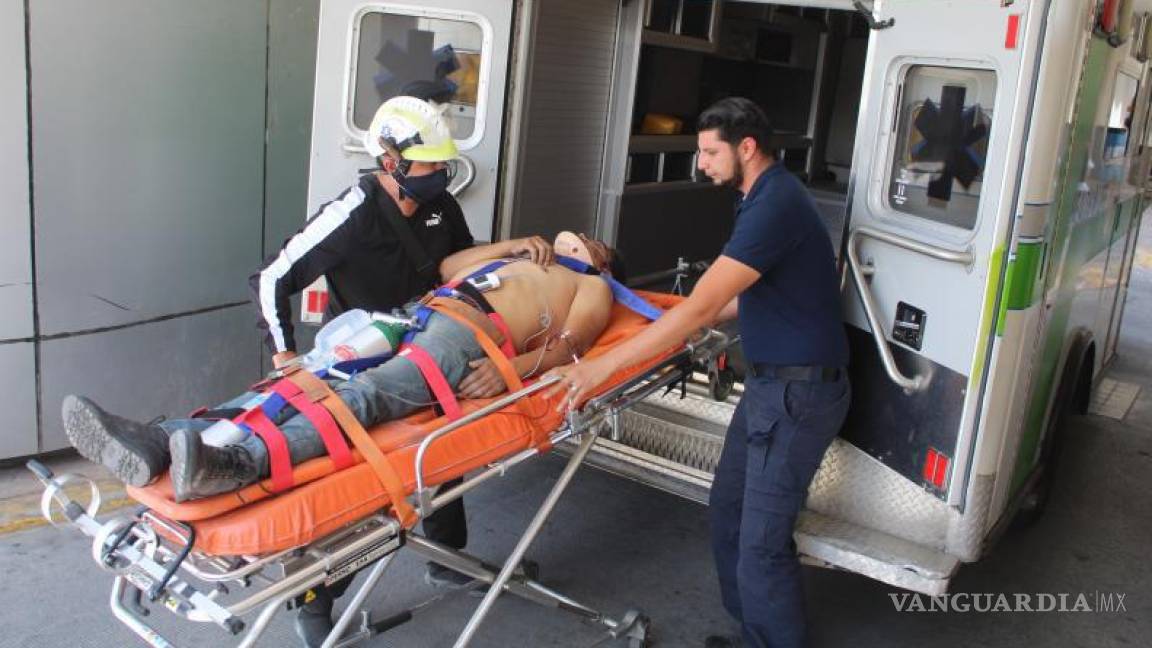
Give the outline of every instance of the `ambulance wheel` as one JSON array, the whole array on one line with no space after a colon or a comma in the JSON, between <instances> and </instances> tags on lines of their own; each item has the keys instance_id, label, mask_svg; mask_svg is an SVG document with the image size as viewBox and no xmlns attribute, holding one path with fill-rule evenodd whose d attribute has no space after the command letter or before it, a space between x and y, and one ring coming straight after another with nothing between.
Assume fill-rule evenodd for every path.
<instances>
[{"instance_id":1,"label":"ambulance wheel","mask_svg":"<svg viewBox=\"0 0 1152 648\"><path fill-rule=\"evenodd\" d=\"M1069 363L1070 372L1066 373L1057 392L1056 409L1052 414L1043 440L1037 465L1038 472L1028 492L1023 498L1013 523L1020 527L1028 527L1038 522L1045 512L1050 499L1055 481L1054 476L1062 454L1070 428L1077 423L1078 414L1086 414L1091 394L1091 376L1094 360L1094 350L1090 345L1075 366Z\"/></svg>"},{"instance_id":2,"label":"ambulance wheel","mask_svg":"<svg viewBox=\"0 0 1152 648\"><path fill-rule=\"evenodd\" d=\"M1024 496L1016 515L1015 523L1021 527L1028 527L1034 525L1043 517L1050 499L1054 482L1054 475L1058 457L1062 450L1064 433L1071 416L1062 413L1059 424L1048 431L1051 442L1045 441L1045 447L1041 452L1041 462L1038 468L1039 472L1028 493Z\"/></svg>"},{"instance_id":3,"label":"ambulance wheel","mask_svg":"<svg viewBox=\"0 0 1152 648\"><path fill-rule=\"evenodd\" d=\"M730 367L716 370L709 373L709 383L710 393L713 399L719 402L726 401L733 391L736 377L735 373Z\"/></svg>"}]
</instances>

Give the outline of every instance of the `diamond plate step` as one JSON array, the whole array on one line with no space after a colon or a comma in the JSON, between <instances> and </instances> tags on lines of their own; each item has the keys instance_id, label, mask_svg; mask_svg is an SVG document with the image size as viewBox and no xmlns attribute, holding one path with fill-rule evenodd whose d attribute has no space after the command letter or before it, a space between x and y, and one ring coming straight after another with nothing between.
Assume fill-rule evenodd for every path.
<instances>
[{"instance_id":1,"label":"diamond plate step","mask_svg":"<svg viewBox=\"0 0 1152 648\"><path fill-rule=\"evenodd\" d=\"M935 548L944 544L947 506L847 442L835 439L814 480L807 504L797 525L796 544L806 563L856 572L901 588L932 595L943 594L960 560ZM691 392L683 399L676 392L649 398L621 414L614 438L598 438L586 461L598 468L700 503L707 503L712 477L723 447L725 430L736 408L733 402L718 402Z\"/></svg>"},{"instance_id":2,"label":"diamond plate step","mask_svg":"<svg viewBox=\"0 0 1152 648\"><path fill-rule=\"evenodd\" d=\"M697 502L706 503L713 473L719 460L727 425L735 406L691 394L683 400L674 392L663 396L654 396L621 413L617 430L613 438L598 438L587 460L593 466Z\"/></svg>"},{"instance_id":3,"label":"diamond plate step","mask_svg":"<svg viewBox=\"0 0 1152 648\"><path fill-rule=\"evenodd\" d=\"M688 395L684 398L680 398L679 393L675 391L664 395L653 395L638 405L652 411L661 411L674 412L691 418L712 423L719 426L722 437L735 410L735 399L731 399L727 402L718 402L702 394L695 393L695 385L690 385Z\"/></svg>"},{"instance_id":4,"label":"diamond plate step","mask_svg":"<svg viewBox=\"0 0 1152 648\"><path fill-rule=\"evenodd\" d=\"M933 596L942 595L947 591L949 581L961 562L957 557L878 531L828 517L806 510L801 513L795 535L797 548L806 563L842 569L861 574L891 585Z\"/></svg>"}]
</instances>

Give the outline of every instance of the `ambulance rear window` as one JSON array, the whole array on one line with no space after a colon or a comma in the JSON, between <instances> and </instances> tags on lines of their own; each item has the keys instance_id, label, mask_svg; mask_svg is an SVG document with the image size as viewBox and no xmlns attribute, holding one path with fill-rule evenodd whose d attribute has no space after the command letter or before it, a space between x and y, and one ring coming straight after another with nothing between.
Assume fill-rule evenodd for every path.
<instances>
[{"instance_id":1,"label":"ambulance rear window","mask_svg":"<svg viewBox=\"0 0 1152 648\"><path fill-rule=\"evenodd\" d=\"M464 20L367 10L356 23L354 86L352 90L351 120L355 129L366 130L376 110L383 101L398 95L412 95L450 105L451 129L455 139L464 140L474 134L480 75L483 63L483 31L479 24Z\"/></svg>"},{"instance_id":2,"label":"ambulance rear window","mask_svg":"<svg viewBox=\"0 0 1152 648\"><path fill-rule=\"evenodd\" d=\"M996 73L989 70L916 65L908 67L902 83L895 132L896 141L888 184L887 202L893 210L968 230L975 228L992 121L992 111L996 90Z\"/></svg>"}]
</instances>

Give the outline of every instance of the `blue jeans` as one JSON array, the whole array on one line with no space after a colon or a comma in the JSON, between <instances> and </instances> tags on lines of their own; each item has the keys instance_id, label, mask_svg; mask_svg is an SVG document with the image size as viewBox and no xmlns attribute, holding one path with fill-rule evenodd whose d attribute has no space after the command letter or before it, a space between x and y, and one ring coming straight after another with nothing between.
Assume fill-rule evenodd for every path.
<instances>
[{"instance_id":1,"label":"blue jeans","mask_svg":"<svg viewBox=\"0 0 1152 648\"><path fill-rule=\"evenodd\" d=\"M851 392L844 370L836 382L819 382L750 378L728 429L710 495L710 521L713 549L724 607L741 624L745 645L756 647L797 647L806 643L806 627L800 566L793 537L794 526L814 475L827 448L845 420Z\"/></svg>"},{"instance_id":2,"label":"blue jeans","mask_svg":"<svg viewBox=\"0 0 1152 648\"><path fill-rule=\"evenodd\" d=\"M332 380L328 383L362 425L366 427L401 418L431 405L435 402L419 369L409 360L397 357L357 374L349 381ZM417 333L412 342L425 350L440 368L453 390L471 370L470 362L487 356L469 329L444 315L433 313L428 319L424 330ZM312 423L290 406L286 406L273 421L280 429L286 439L293 465L327 454L323 441ZM268 453L264 443L254 435L250 435L239 444L246 449L259 467L262 479L270 474ZM214 422L201 419L179 419L161 423L167 429L183 428L203 431ZM250 392L221 405L220 409L239 407L256 395Z\"/></svg>"}]
</instances>

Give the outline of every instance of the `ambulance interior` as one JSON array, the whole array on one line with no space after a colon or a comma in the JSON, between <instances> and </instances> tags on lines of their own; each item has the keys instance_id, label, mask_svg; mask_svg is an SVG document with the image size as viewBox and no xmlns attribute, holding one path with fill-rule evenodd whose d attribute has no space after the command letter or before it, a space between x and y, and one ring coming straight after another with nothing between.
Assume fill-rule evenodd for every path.
<instances>
[{"instance_id":1,"label":"ambulance interior","mask_svg":"<svg viewBox=\"0 0 1152 648\"><path fill-rule=\"evenodd\" d=\"M716 100L734 95L750 97L765 109L775 131L773 144L785 166L805 182L813 194L837 251L844 232L847 193L870 27L857 12L748 2L724 2L722 7L692 0L652 0L645 18L635 84L631 126L616 239L633 273L641 275L674 265L680 255L691 261L714 258L732 231L735 190L714 185L695 169L695 122L700 113Z\"/></svg>"}]
</instances>

